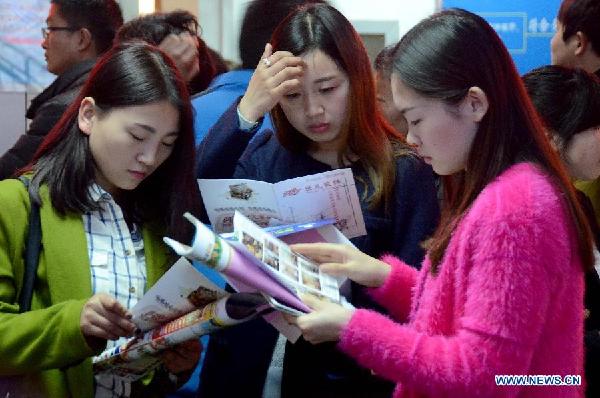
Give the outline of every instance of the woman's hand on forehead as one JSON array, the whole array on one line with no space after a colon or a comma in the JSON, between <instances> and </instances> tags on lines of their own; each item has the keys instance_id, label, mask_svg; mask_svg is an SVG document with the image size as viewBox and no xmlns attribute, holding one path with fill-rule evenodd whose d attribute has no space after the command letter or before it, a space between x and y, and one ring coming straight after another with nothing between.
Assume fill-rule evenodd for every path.
<instances>
[{"instance_id":1,"label":"woman's hand on forehead","mask_svg":"<svg viewBox=\"0 0 600 398\"><path fill-rule=\"evenodd\" d=\"M270 44L266 44L261 60L257 66L249 84L248 88L240 103L239 108L241 114L249 121L254 122L258 120L265 114L271 110L282 98L286 94L300 87L301 83L300 78L303 72L303 62L302 58L295 56L290 52L286 51L278 51L272 54L272 48Z\"/></svg>"}]
</instances>

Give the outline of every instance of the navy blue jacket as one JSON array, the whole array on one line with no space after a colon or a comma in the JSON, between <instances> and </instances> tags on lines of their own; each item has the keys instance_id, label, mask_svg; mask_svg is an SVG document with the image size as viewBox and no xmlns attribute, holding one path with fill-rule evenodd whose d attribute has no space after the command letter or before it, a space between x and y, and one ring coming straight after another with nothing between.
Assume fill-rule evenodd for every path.
<instances>
[{"instance_id":1,"label":"navy blue jacket","mask_svg":"<svg viewBox=\"0 0 600 398\"><path fill-rule=\"evenodd\" d=\"M396 171L395 186L391 211L386 215L382 209L371 210L363 199L365 190L370 193L373 189L366 172L358 163L351 166L355 179L368 235L351 239L361 251L375 257L389 252L418 267L424 255L420 243L430 235L436 227L439 217L435 178L431 168L412 155L396 158ZM277 333L272 326L260 319L212 335L206 354L199 391L200 397L227 396L260 397ZM359 368L354 362L336 350L332 343L313 346L301 339L297 344L286 346L282 392L282 397L299 396L362 396L390 396L393 386L371 375L369 370ZM260 180L273 183L287 179L329 171L331 167L302 153L293 153L282 147L272 131L266 130L255 136L242 154L233 173L234 177ZM254 134L239 131L235 105L232 106L210 132L201 146L199 173L206 175L207 170L215 170L214 165L202 163L202 152L221 162L220 173L226 170L226 159L239 153L239 144L250 141ZM356 306L384 311L370 300L358 285L353 285L351 302ZM228 375L236 375L234 384ZM215 155L218 151L220 146L220 157Z\"/></svg>"}]
</instances>

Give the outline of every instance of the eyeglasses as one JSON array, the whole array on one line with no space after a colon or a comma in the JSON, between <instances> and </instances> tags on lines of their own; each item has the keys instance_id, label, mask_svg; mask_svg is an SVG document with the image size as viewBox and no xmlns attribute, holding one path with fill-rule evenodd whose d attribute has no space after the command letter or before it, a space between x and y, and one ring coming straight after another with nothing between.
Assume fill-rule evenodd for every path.
<instances>
[{"instance_id":1,"label":"eyeglasses","mask_svg":"<svg viewBox=\"0 0 600 398\"><path fill-rule=\"evenodd\" d=\"M42 27L41 30L42 36L44 40L46 40L51 32L56 31L69 31L73 32L78 30L81 28L67 27Z\"/></svg>"}]
</instances>

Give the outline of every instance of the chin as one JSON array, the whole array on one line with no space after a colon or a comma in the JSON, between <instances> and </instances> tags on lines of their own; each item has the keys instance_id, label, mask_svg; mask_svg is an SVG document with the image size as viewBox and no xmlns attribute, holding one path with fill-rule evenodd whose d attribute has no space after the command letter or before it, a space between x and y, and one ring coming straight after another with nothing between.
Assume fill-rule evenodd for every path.
<instances>
[{"instance_id":1,"label":"chin","mask_svg":"<svg viewBox=\"0 0 600 398\"><path fill-rule=\"evenodd\" d=\"M134 190L139 186L139 182L133 182L126 184L122 184L119 188L122 190L126 191L130 191Z\"/></svg>"}]
</instances>

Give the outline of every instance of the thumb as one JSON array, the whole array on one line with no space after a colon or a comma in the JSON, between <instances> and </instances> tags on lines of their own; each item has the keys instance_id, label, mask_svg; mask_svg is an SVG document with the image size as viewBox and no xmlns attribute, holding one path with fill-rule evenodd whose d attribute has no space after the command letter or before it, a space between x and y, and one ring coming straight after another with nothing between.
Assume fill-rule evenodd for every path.
<instances>
[{"instance_id":1,"label":"thumb","mask_svg":"<svg viewBox=\"0 0 600 398\"><path fill-rule=\"evenodd\" d=\"M322 308L325 303L324 301L318 298L313 295L305 293L301 293L299 296L302 301L312 309L314 310L318 310Z\"/></svg>"}]
</instances>

